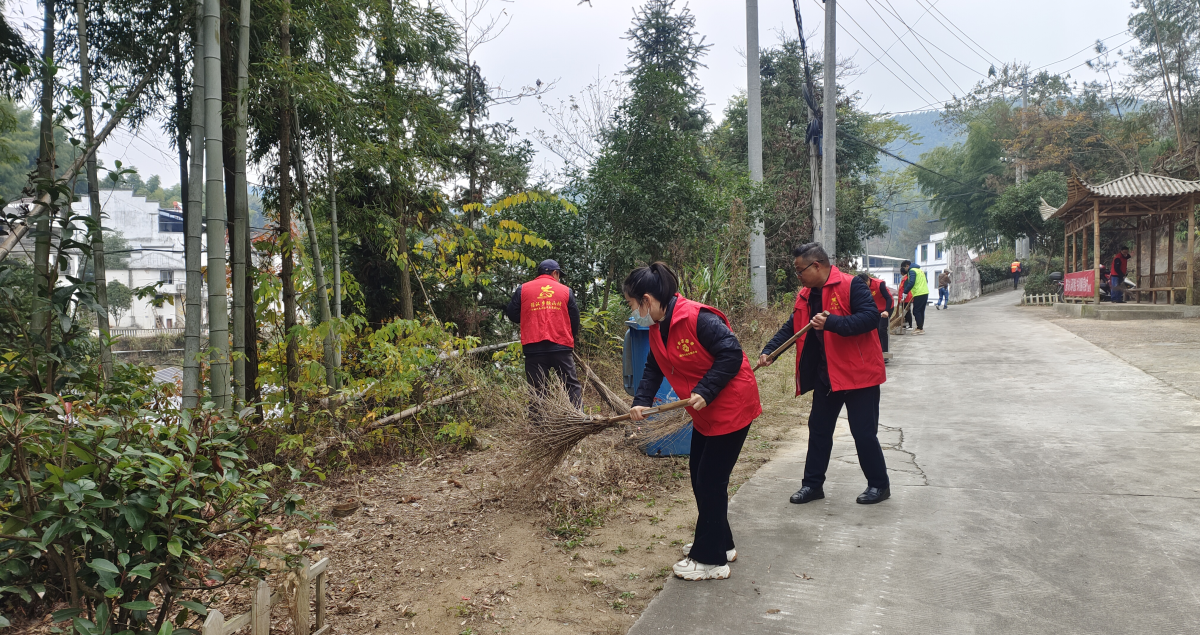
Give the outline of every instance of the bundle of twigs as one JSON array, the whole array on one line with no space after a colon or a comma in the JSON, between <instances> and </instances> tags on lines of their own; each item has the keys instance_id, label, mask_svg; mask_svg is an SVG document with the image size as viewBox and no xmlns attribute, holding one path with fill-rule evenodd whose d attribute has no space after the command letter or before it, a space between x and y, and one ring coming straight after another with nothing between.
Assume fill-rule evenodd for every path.
<instances>
[{"instance_id":1,"label":"bundle of twigs","mask_svg":"<svg viewBox=\"0 0 1200 635\"><path fill-rule=\"evenodd\" d=\"M524 456L517 469L537 480L544 479L583 439L630 420L629 413L607 417L583 413L573 405L563 383L552 377L541 390L531 390L527 424L523 430ZM687 401L677 401L646 411L647 415L681 409L686 405Z\"/></svg>"}]
</instances>

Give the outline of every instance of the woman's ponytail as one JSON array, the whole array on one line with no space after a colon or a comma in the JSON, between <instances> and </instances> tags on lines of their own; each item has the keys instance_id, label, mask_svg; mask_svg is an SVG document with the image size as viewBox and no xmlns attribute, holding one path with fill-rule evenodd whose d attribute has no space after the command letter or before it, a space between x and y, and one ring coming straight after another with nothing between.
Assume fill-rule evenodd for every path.
<instances>
[{"instance_id":1,"label":"woman's ponytail","mask_svg":"<svg viewBox=\"0 0 1200 635\"><path fill-rule=\"evenodd\" d=\"M678 280L675 273L664 263L660 261L647 266L638 267L631 272L624 281L622 289L624 296L638 300L647 294L659 301L664 306L668 304L678 291Z\"/></svg>"}]
</instances>

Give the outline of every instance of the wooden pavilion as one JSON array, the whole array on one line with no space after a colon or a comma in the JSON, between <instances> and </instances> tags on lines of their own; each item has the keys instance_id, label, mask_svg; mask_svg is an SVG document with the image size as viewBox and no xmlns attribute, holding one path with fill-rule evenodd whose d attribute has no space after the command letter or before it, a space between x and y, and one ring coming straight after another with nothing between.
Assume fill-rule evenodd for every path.
<instances>
[{"instance_id":1,"label":"wooden pavilion","mask_svg":"<svg viewBox=\"0 0 1200 635\"><path fill-rule=\"evenodd\" d=\"M1200 181L1187 181L1159 175L1132 173L1100 185L1093 185L1073 176L1068 179L1068 202L1056 209L1043 202L1042 211L1044 217L1061 219L1065 223L1064 295L1099 303L1101 264L1114 255L1116 244L1132 244L1131 273L1137 288L1128 292L1138 302L1158 303L1160 296L1165 303L1176 304L1176 292L1183 292L1186 305L1193 305L1193 281L1195 253L1195 207L1200 201ZM1187 222L1186 246L1182 245L1184 262L1176 263L1177 228ZM1101 244L1101 229L1109 233L1109 245ZM1115 242L1111 239L1113 232L1125 235Z\"/></svg>"}]
</instances>

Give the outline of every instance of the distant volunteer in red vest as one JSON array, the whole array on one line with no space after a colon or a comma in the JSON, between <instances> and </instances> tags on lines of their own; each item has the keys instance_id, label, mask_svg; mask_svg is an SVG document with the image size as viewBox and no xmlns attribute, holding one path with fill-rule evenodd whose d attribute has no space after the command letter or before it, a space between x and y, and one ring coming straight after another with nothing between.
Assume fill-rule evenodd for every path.
<instances>
[{"instance_id":1,"label":"distant volunteer in red vest","mask_svg":"<svg viewBox=\"0 0 1200 635\"><path fill-rule=\"evenodd\" d=\"M878 503L890 497L890 484L881 447L877 437L881 386L886 376L878 334L879 312L866 283L831 266L825 250L817 243L807 243L793 250L795 270L803 285L797 297L793 314L762 351L760 362L768 363L767 356L806 324L812 323L812 329L797 341L796 395L814 391L808 424L810 432L802 486L790 499L791 503L800 504L824 498L823 486L832 449L835 424L844 404L861 467L867 479L867 488L856 500L861 504ZM820 314L828 310L828 318Z\"/></svg>"},{"instance_id":2,"label":"distant volunteer in red vest","mask_svg":"<svg viewBox=\"0 0 1200 635\"><path fill-rule=\"evenodd\" d=\"M678 396L691 402L686 411L694 418L689 463L693 493L697 501L698 515L693 543L684 547L686 557L672 567L676 576L686 580L726 579L731 573L727 562L735 560L737 556L727 516L727 485L752 421L761 414L758 386L748 360L726 317L718 310L679 296L676 275L662 262L633 270L623 283L623 293L637 323L648 326L651 349L630 413L634 421L644 420L643 411L650 406L664 377Z\"/></svg>"},{"instance_id":3,"label":"distant volunteer in red vest","mask_svg":"<svg viewBox=\"0 0 1200 635\"><path fill-rule=\"evenodd\" d=\"M555 260L544 260L537 266L538 277L518 288L506 308L505 313L512 322L520 324L521 342L524 356L527 381L538 390L544 385L551 370L555 372L564 384L573 403L582 408L582 386L578 379L573 355L575 340L580 330L580 316L573 290L562 284L560 267Z\"/></svg>"},{"instance_id":4,"label":"distant volunteer in red vest","mask_svg":"<svg viewBox=\"0 0 1200 635\"><path fill-rule=\"evenodd\" d=\"M888 353L888 333L889 317L893 308L893 298L884 281L865 272L860 272L857 277L868 285L873 300L880 313L880 319L878 329L878 335L880 340L882 352Z\"/></svg>"}]
</instances>

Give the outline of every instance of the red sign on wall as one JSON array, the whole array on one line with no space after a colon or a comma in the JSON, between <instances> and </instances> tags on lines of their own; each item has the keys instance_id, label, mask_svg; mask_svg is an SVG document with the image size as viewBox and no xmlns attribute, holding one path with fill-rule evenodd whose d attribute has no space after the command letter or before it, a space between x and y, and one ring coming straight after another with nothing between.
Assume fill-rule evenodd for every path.
<instances>
[{"instance_id":1,"label":"red sign on wall","mask_svg":"<svg viewBox=\"0 0 1200 635\"><path fill-rule=\"evenodd\" d=\"M1064 286L1063 295L1075 297L1094 297L1095 270L1088 270L1073 273L1069 273L1064 276Z\"/></svg>"}]
</instances>

